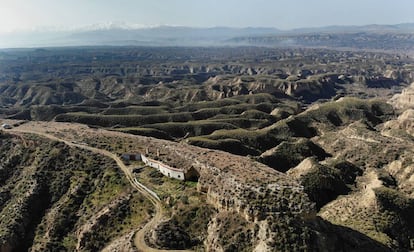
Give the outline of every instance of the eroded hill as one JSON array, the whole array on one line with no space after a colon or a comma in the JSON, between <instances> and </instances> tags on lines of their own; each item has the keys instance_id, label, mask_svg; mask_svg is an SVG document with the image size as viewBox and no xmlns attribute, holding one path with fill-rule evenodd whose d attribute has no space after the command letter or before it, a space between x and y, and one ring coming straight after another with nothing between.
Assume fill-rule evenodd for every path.
<instances>
[{"instance_id":1,"label":"eroded hill","mask_svg":"<svg viewBox=\"0 0 414 252\"><path fill-rule=\"evenodd\" d=\"M108 242L116 237L126 235L144 223L149 216L150 210L150 204L146 199L131 188L121 172L113 161L96 154L86 152L66 146L62 143L50 141L35 135L11 135L1 132L1 163L0 172L1 176L0 197L1 201L0 208L2 218L0 223L1 251L20 251L29 250L33 251L80 250L98 250L103 248Z\"/></svg>"},{"instance_id":2,"label":"eroded hill","mask_svg":"<svg viewBox=\"0 0 414 252\"><path fill-rule=\"evenodd\" d=\"M223 152L204 149L184 144L93 129L81 126L57 123L28 123L20 126L14 130L21 132L36 131L61 137L70 141L75 139L88 145L113 151L120 152L127 147L139 151L159 149L161 159L173 166L189 169L193 168L197 170L199 174L197 188L199 192L204 192L208 203L213 211L208 215L198 216L209 220L205 225L205 235L199 236L201 242L207 250L214 251L218 250L271 251L275 248L283 250L302 250L306 248L321 250L325 247L344 248L349 251L358 246L367 250L386 251L386 247L362 234L353 230L333 225L316 216L317 209L312 201L308 199L307 187L300 184L300 180L277 171L245 157L237 156ZM193 202L204 195L190 194L189 203L182 204L180 199L186 194L171 191L163 196L163 200L172 207L171 217L169 221L154 232L186 233L194 240L190 232L192 225L187 225L189 216L185 217ZM153 180L148 184L155 189L169 182L158 183L151 185ZM169 243L154 243L164 247L174 246ZM197 217L192 217L194 222L201 222Z\"/></svg>"},{"instance_id":3,"label":"eroded hill","mask_svg":"<svg viewBox=\"0 0 414 252\"><path fill-rule=\"evenodd\" d=\"M132 252L134 234L153 214L150 203L131 188L112 160L47 139L49 135L82 146L89 146L119 155L128 152L145 153L169 165L193 172L198 181L174 181L139 163L133 163L128 167L137 172L134 176L159 195L165 214L163 219L145 235L146 244L161 249L187 249L217 251L408 251L413 240L413 129L414 121L411 101L412 87L407 88L388 103L388 99L399 93L412 82L412 60L399 55L314 49L245 48L141 48L57 49L12 51L2 55L0 83L0 101L3 118L28 120L21 124L11 120L10 134L2 134L1 200L1 210L8 220L1 223L3 249L43 250L54 248L65 250L110 250L119 245ZM19 237L24 237L25 242L19 243ZM31 209L40 208L35 214Z\"/></svg>"}]
</instances>

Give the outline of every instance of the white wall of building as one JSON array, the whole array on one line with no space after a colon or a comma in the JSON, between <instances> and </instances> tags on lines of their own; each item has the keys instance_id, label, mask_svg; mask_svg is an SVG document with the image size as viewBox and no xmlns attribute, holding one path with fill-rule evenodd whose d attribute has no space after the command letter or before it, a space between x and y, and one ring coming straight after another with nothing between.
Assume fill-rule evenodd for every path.
<instances>
[{"instance_id":1,"label":"white wall of building","mask_svg":"<svg viewBox=\"0 0 414 252\"><path fill-rule=\"evenodd\" d=\"M141 159L145 164L158 170L164 175L168 177L174 178L180 180L185 180L185 176L183 171L178 169L173 168L156 160L150 159L141 154Z\"/></svg>"}]
</instances>

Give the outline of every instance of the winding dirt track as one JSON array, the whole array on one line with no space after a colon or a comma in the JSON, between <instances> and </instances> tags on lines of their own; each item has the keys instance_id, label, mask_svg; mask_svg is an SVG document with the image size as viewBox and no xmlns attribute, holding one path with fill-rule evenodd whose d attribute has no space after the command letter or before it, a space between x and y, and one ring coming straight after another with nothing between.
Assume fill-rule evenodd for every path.
<instances>
[{"instance_id":1,"label":"winding dirt track","mask_svg":"<svg viewBox=\"0 0 414 252\"><path fill-rule=\"evenodd\" d=\"M141 229L135 234L134 238L134 244L139 251L158 252L189 252L192 250L161 250L152 248L147 245L145 241L145 234L149 231L158 223L162 220L163 216L163 210L161 202L156 193L152 191L142 184L135 179L131 172L117 155L109 151L93 147L83 144L76 143L59 138L50 134L33 130L29 130L23 129L15 128L12 130L7 131L9 132L35 134L52 140L62 142L69 146L75 147L87 150L97 154L103 155L110 158L114 160L118 166L123 172L126 177L132 186L145 196L154 205L155 209L155 214L151 220Z\"/></svg>"}]
</instances>

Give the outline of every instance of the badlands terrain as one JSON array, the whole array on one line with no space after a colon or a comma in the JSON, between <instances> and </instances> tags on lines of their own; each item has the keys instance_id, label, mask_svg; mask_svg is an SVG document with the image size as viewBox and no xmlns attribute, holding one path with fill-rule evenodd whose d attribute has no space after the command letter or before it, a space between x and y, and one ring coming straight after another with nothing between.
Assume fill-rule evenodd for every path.
<instances>
[{"instance_id":1,"label":"badlands terrain","mask_svg":"<svg viewBox=\"0 0 414 252\"><path fill-rule=\"evenodd\" d=\"M70 48L0 50L0 105L1 123L6 125L0 134L0 251L180 251L408 251L414 249L414 129L414 61L405 54L392 51L296 48L228 47L222 48L174 47L162 48L140 47L76 47ZM127 161L120 158L125 153L143 153L162 162L192 174L190 181L182 181L171 179L138 161Z\"/></svg>"}]
</instances>

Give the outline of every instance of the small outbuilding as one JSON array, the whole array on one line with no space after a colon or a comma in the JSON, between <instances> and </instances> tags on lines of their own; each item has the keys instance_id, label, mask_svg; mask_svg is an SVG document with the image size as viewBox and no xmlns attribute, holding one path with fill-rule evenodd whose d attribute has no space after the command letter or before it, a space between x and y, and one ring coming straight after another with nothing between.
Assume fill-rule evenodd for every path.
<instances>
[{"instance_id":1,"label":"small outbuilding","mask_svg":"<svg viewBox=\"0 0 414 252\"><path fill-rule=\"evenodd\" d=\"M122 159L129 161L141 161L141 154L131 153L125 153L123 154L122 155Z\"/></svg>"}]
</instances>

